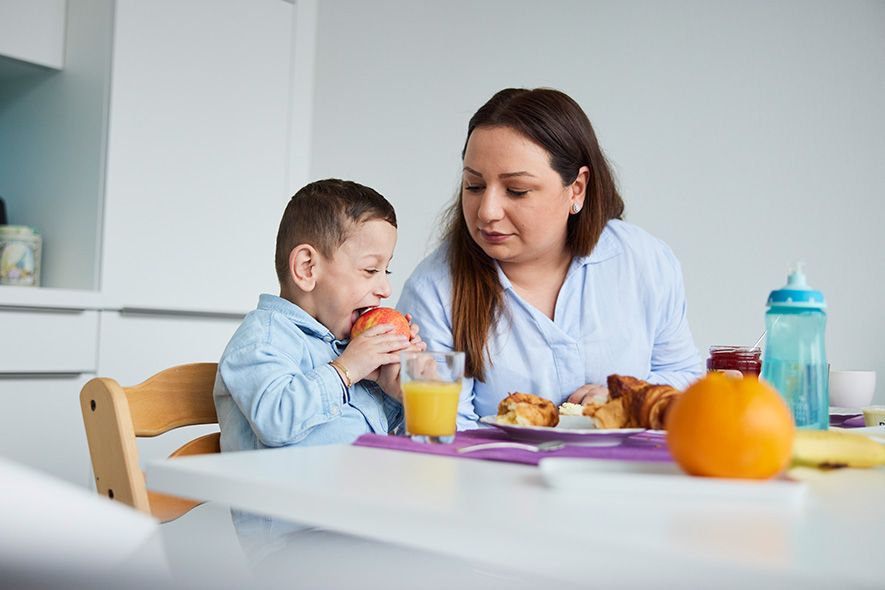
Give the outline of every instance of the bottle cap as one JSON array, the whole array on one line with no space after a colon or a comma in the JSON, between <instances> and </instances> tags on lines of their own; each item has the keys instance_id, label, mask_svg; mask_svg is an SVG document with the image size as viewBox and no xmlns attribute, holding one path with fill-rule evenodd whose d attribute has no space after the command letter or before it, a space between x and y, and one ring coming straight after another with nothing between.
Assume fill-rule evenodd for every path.
<instances>
[{"instance_id":1,"label":"bottle cap","mask_svg":"<svg viewBox=\"0 0 885 590\"><path fill-rule=\"evenodd\" d=\"M811 288L807 285L805 276L802 272L802 262L796 264L789 274L786 287L770 292L767 304L768 307L794 307L824 309L826 304L823 294L819 291Z\"/></svg>"}]
</instances>

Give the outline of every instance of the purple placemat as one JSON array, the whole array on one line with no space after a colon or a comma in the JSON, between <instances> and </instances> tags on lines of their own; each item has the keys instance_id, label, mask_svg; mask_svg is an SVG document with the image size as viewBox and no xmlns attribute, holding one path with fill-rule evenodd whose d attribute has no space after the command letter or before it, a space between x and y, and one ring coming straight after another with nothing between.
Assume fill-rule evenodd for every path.
<instances>
[{"instance_id":1,"label":"purple placemat","mask_svg":"<svg viewBox=\"0 0 885 590\"><path fill-rule=\"evenodd\" d=\"M472 459L501 461L537 465L542 458L554 457L565 458L600 458L620 460L653 461L673 461L666 444L666 435L662 432L641 432L630 436L617 446L597 447L568 446L552 451L535 452L516 448L504 448L474 451L467 453L458 453L457 448L492 442L515 442L507 434L495 429L483 429L456 432L454 444L431 444L415 442L406 437L371 434L362 435L354 444L361 446Z\"/></svg>"},{"instance_id":2,"label":"purple placemat","mask_svg":"<svg viewBox=\"0 0 885 590\"><path fill-rule=\"evenodd\" d=\"M865 426L864 416L862 414L854 415L831 414L829 418L829 425L842 428L859 428Z\"/></svg>"}]
</instances>

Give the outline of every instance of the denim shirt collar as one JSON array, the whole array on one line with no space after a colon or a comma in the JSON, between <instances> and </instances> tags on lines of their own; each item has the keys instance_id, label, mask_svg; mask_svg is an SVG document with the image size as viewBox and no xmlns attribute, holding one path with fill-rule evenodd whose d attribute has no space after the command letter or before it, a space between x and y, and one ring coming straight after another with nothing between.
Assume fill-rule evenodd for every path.
<instances>
[{"instance_id":1,"label":"denim shirt collar","mask_svg":"<svg viewBox=\"0 0 885 590\"><path fill-rule=\"evenodd\" d=\"M350 340L336 340L330 330L296 304L278 296L270 294L261 294L259 298L258 309L279 313L287 317L304 332L311 334L325 341L333 344L338 351L342 350Z\"/></svg>"}]
</instances>

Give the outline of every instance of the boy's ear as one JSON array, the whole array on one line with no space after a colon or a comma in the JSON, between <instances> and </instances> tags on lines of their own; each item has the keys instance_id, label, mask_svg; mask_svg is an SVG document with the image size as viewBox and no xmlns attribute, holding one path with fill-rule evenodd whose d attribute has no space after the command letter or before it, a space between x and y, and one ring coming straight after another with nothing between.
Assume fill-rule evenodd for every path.
<instances>
[{"instance_id":1,"label":"boy's ear","mask_svg":"<svg viewBox=\"0 0 885 590\"><path fill-rule=\"evenodd\" d=\"M316 287L317 267L319 260L319 253L314 247L308 244L300 244L291 250L289 257L289 271L291 279L298 288L306 292L312 291Z\"/></svg>"}]
</instances>

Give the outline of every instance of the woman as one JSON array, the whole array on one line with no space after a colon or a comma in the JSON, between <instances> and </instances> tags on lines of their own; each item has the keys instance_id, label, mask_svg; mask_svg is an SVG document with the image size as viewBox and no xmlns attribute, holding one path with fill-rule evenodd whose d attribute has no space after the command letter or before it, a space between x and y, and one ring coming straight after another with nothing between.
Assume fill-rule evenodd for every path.
<instances>
[{"instance_id":1,"label":"woman","mask_svg":"<svg viewBox=\"0 0 885 590\"><path fill-rule=\"evenodd\" d=\"M407 281L397 307L412 314L430 350L463 350L466 354L466 377L459 410L459 428L474 427L479 417L496 414L499 401L514 391L539 395L557 403L581 403L606 394L606 377L613 372L682 388L701 375L701 358L689 332L681 268L669 247L637 227L621 221L624 205L588 118L577 103L563 93L549 89L505 89L493 96L470 120L463 154L463 175L460 193L448 213L442 245L420 264Z\"/></svg>"}]
</instances>

